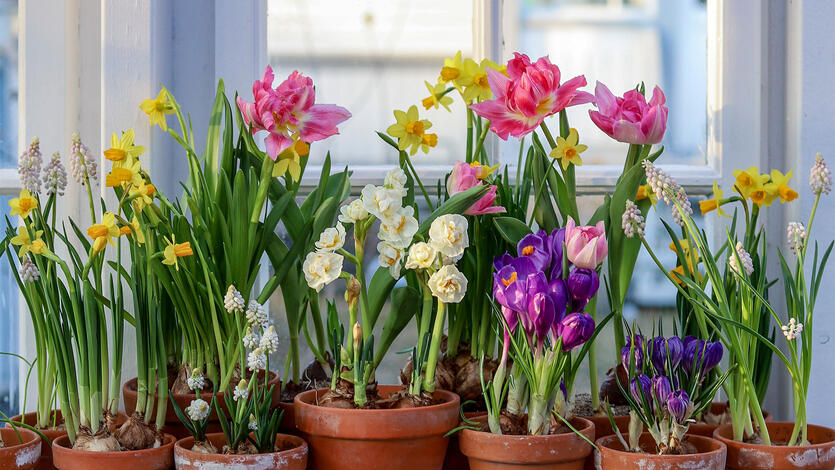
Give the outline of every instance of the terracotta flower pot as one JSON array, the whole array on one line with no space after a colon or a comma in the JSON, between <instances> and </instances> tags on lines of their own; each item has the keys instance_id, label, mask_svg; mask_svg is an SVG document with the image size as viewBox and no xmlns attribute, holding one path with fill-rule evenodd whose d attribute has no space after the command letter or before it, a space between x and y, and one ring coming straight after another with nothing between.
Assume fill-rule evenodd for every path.
<instances>
[{"instance_id":1,"label":"terracotta flower pot","mask_svg":"<svg viewBox=\"0 0 835 470\"><path fill-rule=\"evenodd\" d=\"M625 451L617 437L613 435L597 439L596 444L599 450L595 452L596 468L603 470L632 470L641 469L674 470L724 470L728 450L724 444L716 440L702 436L687 436L687 441L695 446L699 452L694 454L680 455L659 455L652 453L636 453ZM650 452L654 452L656 444L649 433L641 434L640 443L642 448Z\"/></svg>"},{"instance_id":2,"label":"terracotta flower pot","mask_svg":"<svg viewBox=\"0 0 835 470\"><path fill-rule=\"evenodd\" d=\"M0 468L4 470L28 470L36 468L41 454L41 448L42 438L34 432L21 428L17 428L17 433L14 429L8 428L1 428L0 434L6 447L0 448ZM18 436L19 431L20 439Z\"/></svg>"},{"instance_id":3,"label":"terracotta flower pot","mask_svg":"<svg viewBox=\"0 0 835 470\"><path fill-rule=\"evenodd\" d=\"M595 427L595 438L597 439L615 434L610 422L608 416L592 416L583 418L592 422ZM613 416L616 426L625 437L627 435L630 418L627 414L626 416ZM586 459L585 470L595 470L595 455L593 451Z\"/></svg>"},{"instance_id":4,"label":"terracotta flower pot","mask_svg":"<svg viewBox=\"0 0 835 470\"><path fill-rule=\"evenodd\" d=\"M469 470L469 463L467 457L461 452L459 444L459 437L460 431L451 435L444 462L443 470ZM485 411L477 411L475 412L465 412L464 415L467 419L472 419L487 415ZM464 424L461 421L459 425Z\"/></svg>"},{"instance_id":5,"label":"terracotta flower pot","mask_svg":"<svg viewBox=\"0 0 835 470\"><path fill-rule=\"evenodd\" d=\"M166 410L165 424L163 431L170 434L179 439L190 435L184 425L180 422L172 405L169 403ZM122 390L125 409L131 414L136 407L137 397L137 378L133 378L123 384ZM270 370L270 379L268 383L276 386L272 402L273 407L278 406L280 399L280 380L278 375ZM171 394L178 406L183 410L196 398L196 394ZM207 429L208 433L222 432L216 412L212 406L210 421ZM200 398L211 404L213 393L205 392L200 394ZM216 393L221 409L226 410L225 399L223 399L224 393ZM153 409L154 417L156 412L156 404Z\"/></svg>"},{"instance_id":6,"label":"terracotta flower pot","mask_svg":"<svg viewBox=\"0 0 835 470\"><path fill-rule=\"evenodd\" d=\"M459 443L462 453L468 457L470 470L536 470L580 470L584 468L585 461L592 451L591 444L573 432L543 436L511 435L500 435L466 429L460 432ZM595 428L592 422L583 418L573 418L571 424L590 441L594 441Z\"/></svg>"},{"instance_id":7,"label":"terracotta flower pot","mask_svg":"<svg viewBox=\"0 0 835 470\"><path fill-rule=\"evenodd\" d=\"M808 439L813 444L806 446L796 446L774 445L770 446L744 443L732 440L733 432L730 423L717 428L714 432L714 438L727 445L728 451L727 468L731 470L819 470L835 468L835 430L822 426L808 425ZM771 422L766 424L772 443L786 443L790 438L794 423L788 422Z\"/></svg>"},{"instance_id":8,"label":"terracotta flower pot","mask_svg":"<svg viewBox=\"0 0 835 470\"><path fill-rule=\"evenodd\" d=\"M283 412L282 418L279 427L279 432L286 434L297 435L300 433L296 427L295 420L294 404L291 402L279 402L279 406Z\"/></svg>"},{"instance_id":9,"label":"terracotta flower pot","mask_svg":"<svg viewBox=\"0 0 835 470\"><path fill-rule=\"evenodd\" d=\"M165 434L163 444L159 447L134 451L104 452L81 451L72 449L67 435L60 437L53 442L53 461L56 469L61 470L166 470L174 465L173 449L176 439L171 434Z\"/></svg>"},{"instance_id":10,"label":"terracotta flower pot","mask_svg":"<svg viewBox=\"0 0 835 470\"><path fill-rule=\"evenodd\" d=\"M315 405L317 397L325 393L328 389L320 389L301 393L295 397L295 423L310 447L311 465L312 470L364 470L368 468L423 470L441 470L449 438L444 435L456 427L459 419L459 397L452 392L436 391L434 397L443 402L437 405L406 409L367 410L326 408ZM378 386L378 392L384 397L401 390L402 386Z\"/></svg>"},{"instance_id":11,"label":"terracotta flower pot","mask_svg":"<svg viewBox=\"0 0 835 470\"><path fill-rule=\"evenodd\" d=\"M688 434L693 435L699 435L709 437L713 437L713 434L718 425L713 425L701 423L694 423L689 426ZM713 414L720 415L724 413L728 405L726 402L715 402L711 404L711 413ZM768 411L763 411L763 415L766 422L771 422L773 418Z\"/></svg>"},{"instance_id":12,"label":"terracotta flower pot","mask_svg":"<svg viewBox=\"0 0 835 470\"><path fill-rule=\"evenodd\" d=\"M276 447L284 450L266 454L250 454L246 455L224 454L209 454L191 451L194 441L193 437L187 437L176 442L174 449L174 459L177 470L202 470L227 468L237 470L303 470L307 467L308 455L308 446L306 442L297 436L278 434L276 438ZM222 449L227 442L223 433L207 434L207 439L218 449Z\"/></svg>"},{"instance_id":13,"label":"terracotta flower pot","mask_svg":"<svg viewBox=\"0 0 835 470\"><path fill-rule=\"evenodd\" d=\"M57 438L67 434L66 430L48 429L38 429L49 441L41 440L41 456L34 470L53 470L51 442ZM17 422L21 422L34 427L37 423L37 417L35 411L22 416L18 415L11 418L11 421ZM60 410L52 410L56 425L63 425L63 418ZM7 423L6 428L11 427Z\"/></svg>"}]
</instances>

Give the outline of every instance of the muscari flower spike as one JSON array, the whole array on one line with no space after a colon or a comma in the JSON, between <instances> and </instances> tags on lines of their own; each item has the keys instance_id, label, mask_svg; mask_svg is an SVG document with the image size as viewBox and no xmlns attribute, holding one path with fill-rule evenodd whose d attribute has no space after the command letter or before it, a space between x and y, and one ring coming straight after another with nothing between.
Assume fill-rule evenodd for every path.
<instances>
[{"instance_id":1,"label":"muscari flower spike","mask_svg":"<svg viewBox=\"0 0 835 470\"><path fill-rule=\"evenodd\" d=\"M752 258L744 248L741 242L737 242L736 247L737 256L731 255L728 262L730 269L741 275L744 273L749 276L754 273ZM739 262L741 263L743 270L740 270Z\"/></svg>"},{"instance_id":2,"label":"muscari flower spike","mask_svg":"<svg viewBox=\"0 0 835 470\"><path fill-rule=\"evenodd\" d=\"M807 232L803 224L799 222L790 222L787 227L787 238L788 244L792 252L799 254L803 249L806 243Z\"/></svg>"},{"instance_id":3,"label":"muscari flower spike","mask_svg":"<svg viewBox=\"0 0 835 470\"><path fill-rule=\"evenodd\" d=\"M20 274L21 280L25 283L38 281L40 278L40 274L39 270L28 254L21 259L20 270Z\"/></svg>"},{"instance_id":4,"label":"muscari flower spike","mask_svg":"<svg viewBox=\"0 0 835 470\"><path fill-rule=\"evenodd\" d=\"M622 216L622 227L624 234L627 238L634 238L636 234L640 238L644 238L646 222L637 206L632 200L626 200L624 212Z\"/></svg>"},{"instance_id":5,"label":"muscari flower spike","mask_svg":"<svg viewBox=\"0 0 835 470\"><path fill-rule=\"evenodd\" d=\"M18 170L20 177L22 187L32 193L39 193L41 184L40 174L41 170L42 156L40 149L38 137L34 137L28 147L20 156L18 162Z\"/></svg>"},{"instance_id":6,"label":"muscari flower spike","mask_svg":"<svg viewBox=\"0 0 835 470\"><path fill-rule=\"evenodd\" d=\"M62 163L59 152L54 152L43 172L43 182L47 194L63 195L67 185L67 179L66 172Z\"/></svg>"},{"instance_id":7,"label":"muscari flower spike","mask_svg":"<svg viewBox=\"0 0 835 470\"><path fill-rule=\"evenodd\" d=\"M782 326L781 329L784 336L786 337L787 341L791 341L797 339L800 335L803 329L803 323L797 322L795 318L790 318L788 324Z\"/></svg>"},{"instance_id":8,"label":"muscari flower spike","mask_svg":"<svg viewBox=\"0 0 835 470\"><path fill-rule=\"evenodd\" d=\"M187 382L188 388L191 390L202 390L205 386L205 379L201 372L199 368L194 368L190 376L188 377Z\"/></svg>"},{"instance_id":9,"label":"muscari flower spike","mask_svg":"<svg viewBox=\"0 0 835 470\"><path fill-rule=\"evenodd\" d=\"M240 313L244 311L245 305L245 301L240 293L234 285L230 285L224 297L224 307L229 314L236 313Z\"/></svg>"},{"instance_id":10,"label":"muscari flower spike","mask_svg":"<svg viewBox=\"0 0 835 470\"><path fill-rule=\"evenodd\" d=\"M186 413L192 421L201 421L208 417L210 410L210 408L207 402L199 398L193 400L187 408L186 406Z\"/></svg>"},{"instance_id":11,"label":"muscari flower spike","mask_svg":"<svg viewBox=\"0 0 835 470\"><path fill-rule=\"evenodd\" d=\"M815 157L815 163L811 169L809 183L813 193L816 194L829 194L831 190L832 184L831 171L827 166L821 154L817 153Z\"/></svg>"},{"instance_id":12,"label":"muscari flower spike","mask_svg":"<svg viewBox=\"0 0 835 470\"><path fill-rule=\"evenodd\" d=\"M71 173L74 180L80 184L84 185L87 179L95 181L98 177L96 160L91 155L88 147L82 143L78 134L74 132L72 139L70 150L70 156L69 160Z\"/></svg>"},{"instance_id":13,"label":"muscari flower spike","mask_svg":"<svg viewBox=\"0 0 835 470\"><path fill-rule=\"evenodd\" d=\"M253 327L257 326L265 330L268 325L269 321L268 315L265 308L255 300L250 300L250 302L246 312L246 318L248 323Z\"/></svg>"}]
</instances>

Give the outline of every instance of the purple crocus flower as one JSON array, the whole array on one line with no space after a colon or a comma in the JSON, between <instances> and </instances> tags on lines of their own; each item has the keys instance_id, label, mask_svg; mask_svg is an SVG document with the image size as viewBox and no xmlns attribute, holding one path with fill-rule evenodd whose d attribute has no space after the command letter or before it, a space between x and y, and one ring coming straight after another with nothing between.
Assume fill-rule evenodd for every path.
<instances>
[{"instance_id":1,"label":"purple crocus flower","mask_svg":"<svg viewBox=\"0 0 835 470\"><path fill-rule=\"evenodd\" d=\"M669 395L666 401L667 408L670 413L678 423L683 423L687 417L690 406L690 399L687 393L683 390L677 390Z\"/></svg>"},{"instance_id":2,"label":"purple crocus flower","mask_svg":"<svg viewBox=\"0 0 835 470\"><path fill-rule=\"evenodd\" d=\"M651 405L652 401L651 389L652 391L652 382L650 378L644 374L640 374L630 381L630 394L634 400L640 404L643 404L643 398L645 398Z\"/></svg>"},{"instance_id":3,"label":"purple crocus flower","mask_svg":"<svg viewBox=\"0 0 835 470\"><path fill-rule=\"evenodd\" d=\"M702 378L721 361L723 354L723 348L720 342L709 342L689 336L684 339L684 350L682 360L682 366L689 376L698 372Z\"/></svg>"},{"instance_id":4,"label":"purple crocus flower","mask_svg":"<svg viewBox=\"0 0 835 470\"><path fill-rule=\"evenodd\" d=\"M707 374L711 370L718 365L722 358L723 354L723 345L719 342L709 342L706 347L705 356L702 374Z\"/></svg>"},{"instance_id":5,"label":"purple crocus flower","mask_svg":"<svg viewBox=\"0 0 835 470\"><path fill-rule=\"evenodd\" d=\"M556 317L556 307L550 294L544 291L536 293L530 297L527 313L528 317L528 323L532 331L528 331L529 334L534 333L541 344L545 337L551 329Z\"/></svg>"},{"instance_id":6,"label":"purple crocus flower","mask_svg":"<svg viewBox=\"0 0 835 470\"><path fill-rule=\"evenodd\" d=\"M512 263L515 258L511 255L506 252L502 255L494 258L493 263L494 268L497 272L503 268L504 266L512 264Z\"/></svg>"},{"instance_id":7,"label":"purple crocus flower","mask_svg":"<svg viewBox=\"0 0 835 470\"><path fill-rule=\"evenodd\" d=\"M665 338L660 336L652 339L652 346L651 361L657 372L664 373L666 369L668 362L672 369L677 368L681 361L684 350L684 345L680 337L675 337Z\"/></svg>"},{"instance_id":8,"label":"purple crocus flower","mask_svg":"<svg viewBox=\"0 0 835 470\"><path fill-rule=\"evenodd\" d=\"M562 277L562 267L565 238L565 228L560 228L552 231L551 235L549 236L552 255L551 268L550 276L552 278Z\"/></svg>"},{"instance_id":9,"label":"purple crocus flower","mask_svg":"<svg viewBox=\"0 0 835 470\"><path fill-rule=\"evenodd\" d=\"M501 305L502 316L503 315L509 334L512 334L515 330L518 324L519 320L518 313L510 308Z\"/></svg>"},{"instance_id":10,"label":"purple crocus flower","mask_svg":"<svg viewBox=\"0 0 835 470\"><path fill-rule=\"evenodd\" d=\"M632 335L626 339L626 345L622 348L621 353L622 364L625 369L629 370L630 362L630 350L632 353L632 357L636 370L641 370L643 367L644 353L643 348L644 340L642 335ZM632 346L634 343L634 349Z\"/></svg>"},{"instance_id":11,"label":"purple crocus flower","mask_svg":"<svg viewBox=\"0 0 835 470\"><path fill-rule=\"evenodd\" d=\"M659 406L663 406L666 402L667 399L672 392L672 387L668 378L662 375L659 375L652 378L652 396L655 402Z\"/></svg>"},{"instance_id":12,"label":"purple crocus flower","mask_svg":"<svg viewBox=\"0 0 835 470\"><path fill-rule=\"evenodd\" d=\"M572 310L577 311L582 311L588 302L596 293L599 287L599 277L596 271L587 269L575 268L570 273L566 282L567 286L572 298Z\"/></svg>"},{"instance_id":13,"label":"purple crocus flower","mask_svg":"<svg viewBox=\"0 0 835 470\"><path fill-rule=\"evenodd\" d=\"M595 326L594 319L589 315L584 313L576 312L565 316L558 325L557 335L562 339L562 347L563 351L569 351L585 343L593 335Z\"/></svg>"},{"instance_id":14,"label":"purple crocus flower","mask_svg":"<svg viewBox=\"0 0 835 470\"><path fill-rule=\"evenodd\" d=\"M545 272L551 262L552 256L550 239L544 230L539 230L537 233L525 235L517 244L517 256L521 258L524 257L531 260L536 270Z\"/></svg>"},{"instance_id":15,"label":"purple crocus flower","mask_svg":"<svg viewBox=\"0 0 835 470\"><path fill-rule=\"evenodd\" d=\"M494 275L494 280L493 287L495 300L501 305L512 309L518 312L522 312L526 310L527 306L527 299L525 295L519 296L527 292L527 282L529 275L535 273L536 271L530 259L526 258L510 258L504 260L508 264L504 264Z\"/></svg>"}]
</instances>

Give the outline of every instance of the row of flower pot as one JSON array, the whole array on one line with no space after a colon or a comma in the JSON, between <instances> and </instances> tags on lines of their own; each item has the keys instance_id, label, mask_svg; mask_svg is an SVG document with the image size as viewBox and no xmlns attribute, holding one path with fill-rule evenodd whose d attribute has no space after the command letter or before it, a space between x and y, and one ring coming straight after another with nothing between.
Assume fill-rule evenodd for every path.
<instances>
[{"instance_id":1,"label":"row of flower pot","mask_svg":"<svg viewBox=\"0 0 835 470\"><path fill-rule=\"evenodd\" d=\"M90 470L105 468L164 470L173 467L186 470L228 467L246 469L358 469L367 467L416 469L469 468L473 470L502 469L567 469L596 468L610 470L639 468L670 469L830 469L835 467L835 430L820 426L809 426L809 445L793 447L776 445L768 446L734 441L730 424L714 427L695 427L686 440L692 447L687 455L654 455L654 441L647 432L641 436L641 446L649 452L642 453L625 450L607 420L574 418L571 425L577 431L543 436L501 435L466 428L452 435L466 461L453 460L456 449L447 449L450 431L459 424L459 397L451 392L435 391L439 404L416 408L377 410L340 409L317 406L317 399L325 390L314 390L297 395L285 427L294 426L293 433L299 435L279 434L275 453L245 455L207 454L191 450L194 443L192 436L178 439L167 432L162 446L145 450L101 453L71 449L65 431L47 430L40 433L53 442L51 448L39 435L27 429L6 427L0 430L7 447L0 449L0 469L29 469ZM793 423L769 421L767 425L774 442L788 441ZM206 436L218 448L222 448L224 437L221 432ZM616 425L624 431L628 426L628 416L615 417ZM382 394L393 394L401 388L396 386L379 386ZM470 418L476 422L487 418L470 414ZM30 423L35 416L28 414L21 418ZM590 442L596 442L596 452Z\"/></svg>"}]
</instances>

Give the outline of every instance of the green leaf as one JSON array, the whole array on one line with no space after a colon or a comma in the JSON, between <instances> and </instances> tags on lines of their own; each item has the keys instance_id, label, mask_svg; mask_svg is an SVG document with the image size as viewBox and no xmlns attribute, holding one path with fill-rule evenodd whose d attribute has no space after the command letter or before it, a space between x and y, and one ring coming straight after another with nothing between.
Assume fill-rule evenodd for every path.
<instances>
[{"instance_id":1,"label":"green leaf","mask_svg":"<svg viewBox=\"0 0 835 470\"><path fill-rule=\"evenodd\" d=\"M436 218L446 214L462 214L484 195L489 189L485 186L476 186L465 191L455 194L446 201L439 207L421 223L417 235L425 237L432 223Z\"/></svg>"},{"instance_id":2,"label":"green leaf","mask_svg":"<svg viewBox=\"0 0 835 470\"><path fill-rule=\"evenodd\" d=\"M369 313L368 317L371 323L371 328L373 328L390 293L397 281L391 274L389 268L385 267L380 267L373 275L368 285L368 294Z\"/></svg>"},{"instance_id":3,"label":"green leaf","mask_svg":"<svg viewBox=\"0 0 835 470\"><path fill-rule=\"evenodd\" d=\"M391 301L391 310L385 321L374 360L375 367L381 362L394 340L406 326L421 306L421 297L418 291L410 287L400 287L392 290Z\"/></svg>"},{"instance_id":4,"label":"green leaf","mask_svg":"<svg viewBox=\"0 0 835 470\"><path fill-rule=\"evenodd\" d=\"M494 225L503 239L513 245L517 244L523 237L531 232L530 228L522 221L512 217L502 216L504 217L495 217L493 220Z\"/></svg>"},{"instance_id":5,"label":"green leaf","mask_svg":"<svg viewBox=\"0 0 835 470\"><path fill-rule=\"evenodd\" d=\"M221 129L221 124L223 116L224 104L226 100L223 80L221 78L218 83L215 99L210 116L205 153L205 173L207 185L210 191L214 191L216 184L216 173L218 169L218 158Z\"/></svg>"}]
</instances>

